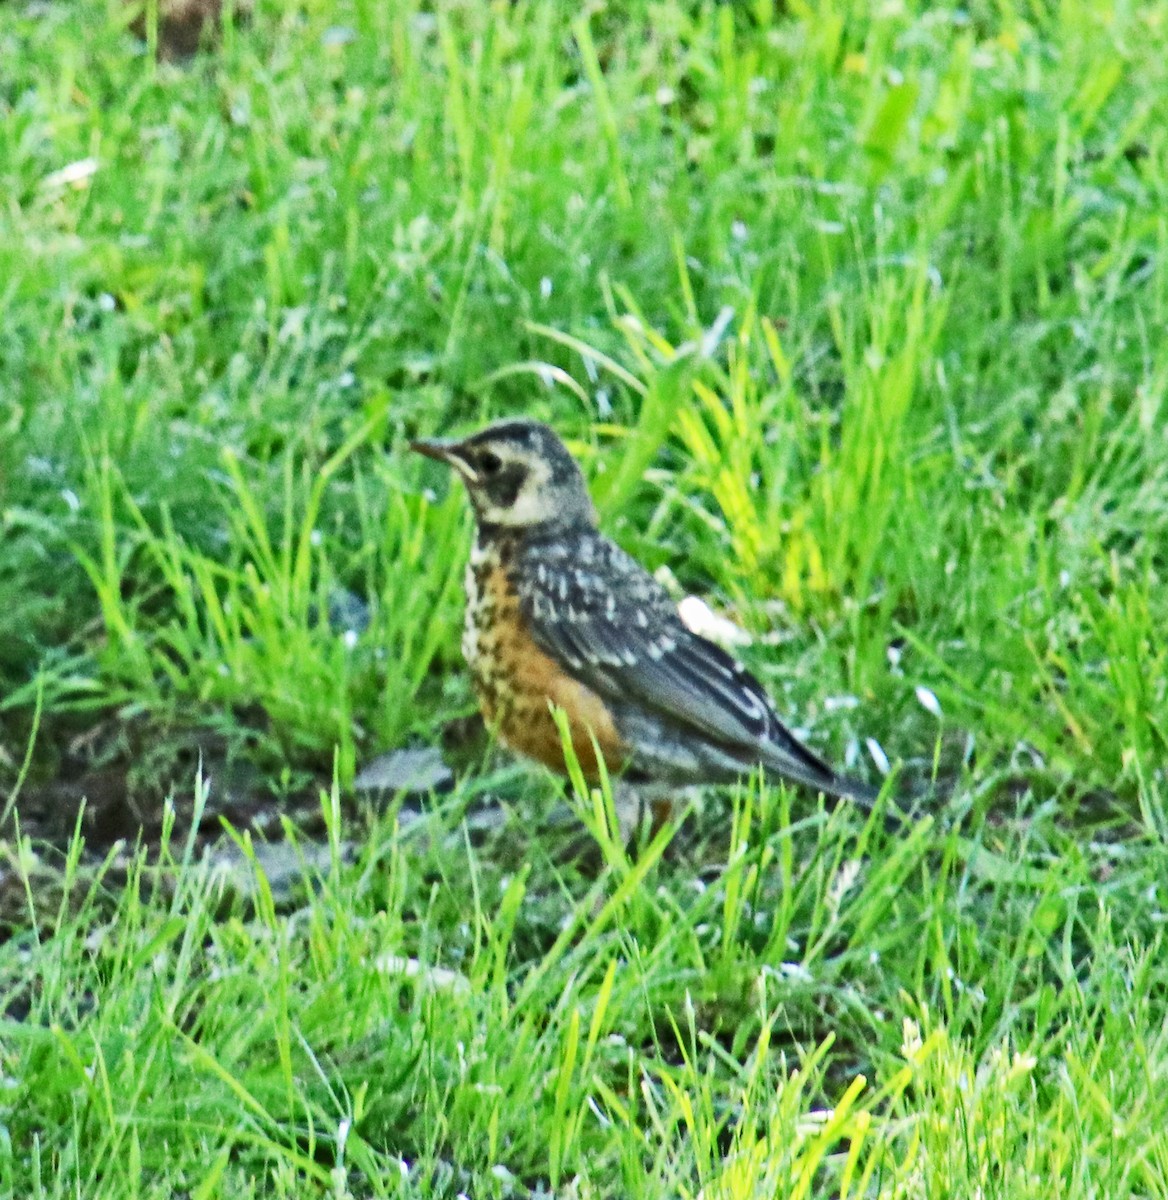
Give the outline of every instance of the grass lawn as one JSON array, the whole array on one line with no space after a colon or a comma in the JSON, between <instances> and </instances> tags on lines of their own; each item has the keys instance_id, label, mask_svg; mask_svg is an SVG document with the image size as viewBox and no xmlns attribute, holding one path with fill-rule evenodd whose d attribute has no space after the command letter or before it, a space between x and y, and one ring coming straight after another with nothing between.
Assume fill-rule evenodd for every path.
<instances>
[{"instance_id":1,"label":"grass lawn","mask_svg":"<svg viewBox=\"0 0 1168 1200\"><path fill-rule=\"evenodd\" d=\"M0 24L0 1196L37 1197L1168 1197L1168 12L1162 3L862 3L267 0L218 23L195 58L172 59L154 0L136 34L121 0L9 0ZM870 781L892 762L902 793L933 788L911 831L756 780L707 797L701 811L626 856L590 797L571 798L476 734L457 642L470 519L462 493L405 444L518 412L553 421L585 466L607 533L752 634L743 654L816 749ZM384 751L441 745L458 779L438 795L354 796L354 774Z\"/></svg>"}]
</instances>

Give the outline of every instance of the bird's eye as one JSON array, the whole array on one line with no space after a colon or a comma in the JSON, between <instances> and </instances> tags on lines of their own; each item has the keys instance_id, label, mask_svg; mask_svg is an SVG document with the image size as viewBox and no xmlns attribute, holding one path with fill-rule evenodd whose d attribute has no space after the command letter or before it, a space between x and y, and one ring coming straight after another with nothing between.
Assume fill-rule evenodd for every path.
<instances>
[{"instance_id":1,"label":"bird's eye","mask_svg":"<svg viewBox=\"0 0 1168 1200\"><path fill-rule=\"evenodd\" d=\"M487 475L494 475L502 468L502 460L496 453L489 451L484 451L479 458L479 465L483 473Z\"/></svg>"}]
</instances>

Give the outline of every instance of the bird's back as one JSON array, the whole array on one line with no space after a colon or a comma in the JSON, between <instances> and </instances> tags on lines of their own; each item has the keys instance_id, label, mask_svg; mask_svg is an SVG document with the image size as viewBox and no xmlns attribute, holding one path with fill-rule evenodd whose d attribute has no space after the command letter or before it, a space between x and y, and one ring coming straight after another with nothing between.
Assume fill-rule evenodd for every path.
<instances>
[{"instance_id":1,"label":"bird's back","mask_svg":"<svg viewBox=\"0 0 1168 1200\"><path fill-rule=\"evenodd\" d=\"M761 683L723 649L685 627L670 596L636 560L593 528L581 528L571 531L528 531L517 543L511 572L522 615L534 642L574 678L605 701L614 726L629 748L629 770L644 777L679 784L728 781L760 764L783 777L829 793L869 800L870 790L838 775L785 728Z\"/></svg>"}]
</instances>

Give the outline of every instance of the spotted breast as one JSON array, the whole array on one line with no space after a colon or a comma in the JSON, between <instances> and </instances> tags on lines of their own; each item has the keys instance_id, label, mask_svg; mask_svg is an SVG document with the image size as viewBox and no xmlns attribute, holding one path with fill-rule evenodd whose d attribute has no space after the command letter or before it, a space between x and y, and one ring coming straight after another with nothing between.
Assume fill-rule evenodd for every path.
<instances>
[{"instance_id":1,"label":"spotted breast","mask_svg":"<svg viewBox=\"0 0 1168 1200\"><path fill-rule=\"evenodd\" d=\"M628 755L606 704L595 692L573 678L533 641L510 576L518 547L509 537L481 538L476 538L466 573L467 602L462 648L484 719L508 747L559 772L566 770L562 742L548 702L565 710L573 749L587 779L595 781L599 773L597 746L609 773L617 773Z\"/></svg>"}]
</instances>

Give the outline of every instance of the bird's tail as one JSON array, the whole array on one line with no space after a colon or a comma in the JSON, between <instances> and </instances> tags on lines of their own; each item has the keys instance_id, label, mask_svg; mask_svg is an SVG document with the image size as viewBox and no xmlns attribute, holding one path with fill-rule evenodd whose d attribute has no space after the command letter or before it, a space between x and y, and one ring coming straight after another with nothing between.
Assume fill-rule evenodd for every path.
<instances>
[{"instance_id":1,"label":"bird's tail","mask_svg":"<svg viewBox=\"0 0 1168 1200\"><path fill-rule=\"evenodd\" d=\"M865 811L871 811L875 806L881 793L881 789L849 777L832 772L830 778L823 784L823 790L829 795L852 802Z\"/></svg>"},{"instance_id":2,"label":"bird's tail","mask_svg":"<svg viewBox=\"0 0 1168 1200\"><path fill-rule=\"evenodd\" d=\"M797 757L776 746L763 762L763 766L781 777L837 800L847 801L865 812L871 812L876 807L883 790L837 772L800 744L800 753ZM894 825L904 825L910 822L910 817L897 801L895 793L890 793L886 807L886 818Z\"/></svg>"}]
</instances>

